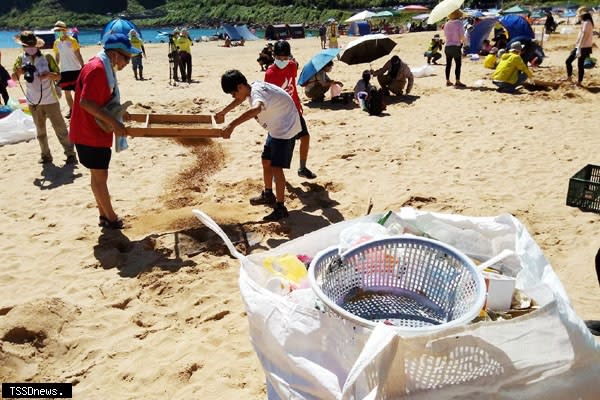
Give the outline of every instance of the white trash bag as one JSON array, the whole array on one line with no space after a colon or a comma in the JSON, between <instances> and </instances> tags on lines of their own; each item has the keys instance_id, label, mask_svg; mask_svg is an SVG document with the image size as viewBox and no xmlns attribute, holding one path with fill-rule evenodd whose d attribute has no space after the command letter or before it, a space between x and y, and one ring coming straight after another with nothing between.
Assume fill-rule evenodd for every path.
<instances>
[{"instance_id":1,"label":"white trash bag","mask_svg":"<svg viewBox=\"0 0 600 400\"><path fill-rule=\"evenodd\" d=\"M435 72L432 66L427 64L420 67L415 68L411 68L411 71L414 77L417 78L430 76L435 74Z\"/></svg>"},{"instance_id":2,"label":"white trash bag","mask_svg":"<svg viewBox=\"0 0 600 400\"><path fill-rule=\"evenodd\" d=\"M526 315L509 320L475 323L411 337L400 337L392 327L380 323L374 330L361 327L319 309L319 303L311 289L298 290L286 295L277 295L264 287L270 276L262 265L266 257L288 254L314 255L329 246L338 245L341 231L358 223L376 222L381 215L373 215L331 225L285 243L269 251L248 256L240 254L217 224L198 209L192 212L207 226L221 236L234 256L241 261L239 285L248 318L250 339L265 372L268 399L415 399L486 398L555 400L600 398L600 346L571 306L562 284L525 228L516 218L507 214L494 217L471 217L426 212L403 207L397 215L407 231L440 240L475 258L488 259L506 249L515 253L503 261L507 273L516 278L516 286L537 302L541 307Z\"/></svg>"},{"instance_id":3,"label":"white trash bag","mask_svg":"<svg viewBox=\"0 0 600 400\"><path fill-rule=\"evenodd\" d=\"M21 109L17 109L5 117L0 120L0 145L11 144L34 139L36 138L35 127L32 117L26 114Z\"/></svg>"}]
</instances>

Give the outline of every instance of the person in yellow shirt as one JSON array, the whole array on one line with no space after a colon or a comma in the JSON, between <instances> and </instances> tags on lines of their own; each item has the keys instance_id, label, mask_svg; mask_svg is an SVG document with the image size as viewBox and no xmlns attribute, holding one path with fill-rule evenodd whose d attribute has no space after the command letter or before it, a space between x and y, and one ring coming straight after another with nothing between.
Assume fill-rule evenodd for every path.
<instances>
[{"instance_id":1,"label":"person in yellow shirt","mask_svg":"<svg viewBox=\"0 0 600 400\"><path fill-rule=\"evenodd\" d=\"M131 59L131 63L134 74L135 80L144 80L143 73L143 68L142 57L146 59L146 54L143 40L139 37L137 32L135 29L131 29L128 36L132 46L142 52L139 54L133 55Z\"/></svg>"},{"instance_id":2,"label":"person in yellow shirt","mask_svg":"<svg viewBox=\"0 0 600 400\"><path fill-rule=\"evenodd\" d=\"M492 82L499 87L497 91L514 92L518 86L525 82L527 79L531 79L533 75L523 60L520 55L523 48L522 44L517 41L511 44L510 51L504 54L498 64L492 76Z\"/></svg>"},{"instance_id":3,"label":"person in yellow shirt","mask_svg":"<svg viewBox=\"0 0 600 400\"><path fill-rule=\"evenodd\" d=\"M338 40L339 35L338 26L336 21L332 21L329 26L327 30L327 34L329 42L329 48L337 48L339 47Z\"/></svg>"},{"instance_id":4,"label":"person in yellow shirt","mask_svg":"<svg viewBox=\"0 0 600 400\"><path fill-rule=\"evenodd\" d=\"M498 61L499 56L498 58L497 56L498 50L496 47L492 47L488 54L485 58L483 64L484 67L490 69L495 69Z\"/></svg>"},{"instance_id":5,"label":"person in yellow shirt","mask_svg":"<svg viewBox=\"0 0 600 400\"><path fill-rule=\"evenodd\" d=\"M191 47L193 43L186 28L182 28L179 34L174 40L175 45L179 53L179 64L181 76L181 80L185 82L191 83L192 63Z\"/></svg>"},{"instance_id":6,"label":"person in yellow shirt","mask_svg":"<svg viewBox=\"0 0 600 400\"><path fill-rule=\"evenodd\" d=\"M57 64L59 64L60 72L60 80L57 85L63 90L69 109L66 118L70 118L73 105L73 97L71 92L75 90L75 85L81 69L84 63L80 50L79 42L74 38L67 34L67 25L62 21L57 21L54 26L53 30L56 38L53 45L53 50Z\"/></svg>"}]
</instances>

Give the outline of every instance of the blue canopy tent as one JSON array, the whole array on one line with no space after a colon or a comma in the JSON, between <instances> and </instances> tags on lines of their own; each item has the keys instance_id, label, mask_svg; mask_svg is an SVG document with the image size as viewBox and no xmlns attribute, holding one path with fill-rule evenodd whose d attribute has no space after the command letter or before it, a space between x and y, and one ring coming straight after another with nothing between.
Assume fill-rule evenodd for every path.
<instances>
[{"instance_id":1,"label":"blue canopy tent","mask_svg":"<svg viewBox=\"0 0 600 400\"><path fill-rule=\"evenodd\" d=\"M238 32L241 37L245 40L250 40L250 41L254 40L258 40L259 38L248 29L247 25L238 25L240 26L235 26L235 28Z\"/></svg>"},{"instance_id":2,"label":"blue canopy tent","mask_svg":"<svg viewBox=\"0 0 600 400\"><path fill-rule=\"evenodd\" d=\"M135 30L140 38L142 38L142 34L139 28L132 22L128 20L120 17L110 21L106 24L101 32L100 39L103 43L105 36L111 33L121 33L125 35L128 35L131 29Z\"/></svg>"},{"instance_id":3,"label":"blue canopy tent","mask_svg":"<svg viewBox=\"0 0 600 400\"><path fill-rule=\"evenodd\" d=\"M478 53L482 46L484 39L488 38L493 28L497 21L505 28L509 35L507 47L513 42L518 41L524 45L525 49L522 54L525 61L529 61L536 57L538 66L545 56L541 47L533 42L535 35L532 28L524 17L520 15L512 14L497 18L487 18L480 21L473 29L470 34L470 51L473 53Z\"/></svg>"},{"instance_id":4,"label":"blue canopy tent","mask_svg":"<svg viewBox=\"0 0 600 400\"><path fill-rule=\"evenodd\" d=\"M350 26L348 29L348 34L350 35L357 36L361 36L366 35L371 33L371 30L369 25L368 22L364 21L355 21L350 24Z\"/></svg>"},{"instance_id":5,"label":"blue canopy tent","mask_svg":"<svg viewBox=\"0 0 600 400\"><path fill-rule=\"evenodd\" d=\"M525 18L519 15L513 14L511 15L507 15L500 18L489 18L483 19L476 25L474 27L470 34L470 51L473 53L477 53L481 48L484 39L488 38L496 22L499 21L509 34L508 46L514 41L529 42L536 37L533 30Z\"/></svg>"},{"instance_id":6,"label":"blue canopy tent","mask_svg":"<svg viewBox=\"0 0 600 400\"><path fill-rule=\"evenodd\" d=\"M222 28L225 34L229 36L230 40L235 41L240 41L242 38L242 36L235 26L228 24L223 24Z\"/></svg>"}]
</instances>

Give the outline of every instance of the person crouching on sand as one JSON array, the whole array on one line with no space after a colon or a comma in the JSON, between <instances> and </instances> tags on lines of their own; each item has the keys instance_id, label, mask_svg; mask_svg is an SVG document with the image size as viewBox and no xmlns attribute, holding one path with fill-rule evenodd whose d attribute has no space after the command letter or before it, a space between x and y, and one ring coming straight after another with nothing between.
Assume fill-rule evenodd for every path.
<instances>
[{"instance_id":1,"label":"person crouching on sand","mask_svg":"<svg viewBox=\"0 0 600 400\"><path fill-rule=\"evenodd\" d=\"M267 136L261 157L263 170L264 190L257 197L249 199L252 205L269 205L274 206L274 210L263 218L264 221L276 221L288 216L288 211L284 204L286 178L283 169L289 169L294 149L296 137L302 130L299 114L294 102L287 92L278 86L262 81L256 81L249 84L245 76L238 70L229 70L222 75L221 84L223 92L229 94L233 97L233 101L222 110L215 114L215 121L222 124L226 114L248 99L251 107L232 121L224 128L223 137L230 138L234 129L241 124L254 118L267 130ZM273 179L275 183L275 195L272 191Z\"/></svg>"},{"instance_id":2,"label":"person crouching on sand","mask_svg":"<svg viewBox=\"0 0 600 400\"><path fill-rule=\"evenodd\" d=\"M498 86L498 91L514 92L518 86L525 82L528 78L530 79L534 76L521 57L522 46L520 42L512 42L509 52L503 54L492 76L492 82Z\"/></svg>"}]
</instances>

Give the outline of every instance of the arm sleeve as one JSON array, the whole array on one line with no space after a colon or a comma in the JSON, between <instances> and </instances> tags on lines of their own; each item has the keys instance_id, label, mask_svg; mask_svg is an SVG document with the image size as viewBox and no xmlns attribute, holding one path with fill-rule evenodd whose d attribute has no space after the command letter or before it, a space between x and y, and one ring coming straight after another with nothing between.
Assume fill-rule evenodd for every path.
<instances>
[{"instance_id":1,"label":"arm sleeve","mask_svg":"<svg viewBox=\"0 0 600 400\"><path fill-rule=\"evenodd\" d=\"M80 46L79 42L75 39L71 37L70 39L73 51L75 51L80 50Z\"/></svg>"},{"instance_id":2,"label":"arm sleeve","mask_svg":"<svg viewBox=\"0 0 600 400\"><path fill-rule=\"evenodd\" d=\"M60 70L53 56L49 54L45 54L47 55L45 56L48 63L48 67L51 72L59 73L61 71Z\"/></svg>"},{"instance_id":3,"label":"arm sleeve","mask_svg":"<svg viewBox=\"0 0 600 400\"><path fill-rule=\"evenodd\" d=\"M15 62L13 66L13 73L17 71L16 70L22 67L22 57L20 56L18 56L15 61Z\"/></svg>"},{"instance_id":4,"label":"arm sleeve","mask_svg":"<svg viewBox=\"0 0 600 400\"><path fill-rule=\"evenodd\" d=\"M81 81L81 99L85 99L93 102L101 107L105 105L106 99L110 99L110 91L109 89L105 71L99 67L89 72L85 79Z\"/></svg>"}]
</instances>

